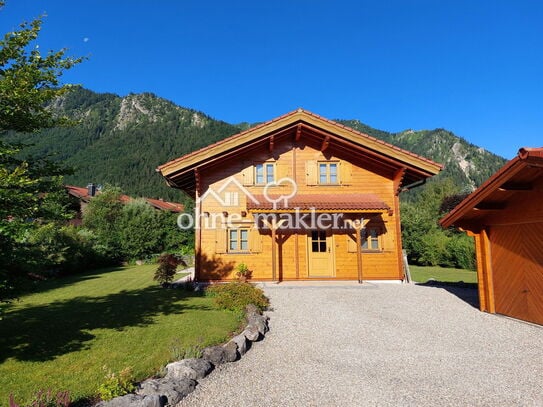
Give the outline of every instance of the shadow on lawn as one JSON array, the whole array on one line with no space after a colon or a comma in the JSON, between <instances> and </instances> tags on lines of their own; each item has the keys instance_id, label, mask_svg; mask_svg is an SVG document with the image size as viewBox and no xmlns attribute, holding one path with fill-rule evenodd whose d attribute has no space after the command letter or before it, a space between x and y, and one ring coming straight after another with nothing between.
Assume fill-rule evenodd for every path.
<instances>
[{"instance_id":1,"label":"shadow on lawn","mask_svg":"<svg viewBox=\"0 0 543 407\"><path fill-rule=\"evenodd\" d=\"M88 331L99 328L122 330L126 327L135 326L145 326L153 323L153 317L159 315L180 314L189 309L209 309L205 307L197 307L182 303L199 294L182 290L168 290L155 286L147 288L122 292L100 297L80 297L38 306L24 308L7 313L0 323L0 363L11 356L21 361L45 361L67 353L87 348L94 335Z\"/></svg>"},{"instance_id":2,"label":"shadow on lawn","mask_svg":"<svg viewBox=\"0 0 543 407\"><path fill-rule=\"evenodd\" d=\"M477 283L466 283L462 281L458 282L445 282L430 280L425 283L416 283L422 286L439 288L443 289L456 296L465 302L474 307L478 309L479 307L478 287Z\"/></svg>"},{"instance_id":3,"label":"shadow on lawn","mask_svg":"<svg viewBox=\"0 0 543 407\"><path fill-rule=\"evenodd\" d=\"M44 280L40 280L30 281L27 287L20 295L24 295L38 293L42 293L53 289L57 289L67 285L72 285L76 283L99 278L104 274L123 270L123 267L119 266L113 266L97 269L87 270L73 274L61 275Z\"/></svg>"}]
</instances>

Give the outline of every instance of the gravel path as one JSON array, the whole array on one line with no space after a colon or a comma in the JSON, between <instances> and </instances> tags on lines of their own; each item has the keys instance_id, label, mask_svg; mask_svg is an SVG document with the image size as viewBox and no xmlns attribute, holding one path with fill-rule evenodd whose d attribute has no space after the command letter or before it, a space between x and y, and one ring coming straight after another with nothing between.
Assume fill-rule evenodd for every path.
<instances>
[{"instance_id":1,"label":"gravel path","mask_svg":"<svg viewBox=\"0 0 543 407\"><path fill-rule=\"evenodd\" d=\"M181 402L179 406L415 406L543 406L543 328L502 317L482 313L443 288L391 284L369 285L362 286L298 287L266 285L265 290L275 310L270 311L270 331L262 342L256 343L246 356L237 362L221 366L199 384L194 392Z\"/></svg>"}]
</instances>

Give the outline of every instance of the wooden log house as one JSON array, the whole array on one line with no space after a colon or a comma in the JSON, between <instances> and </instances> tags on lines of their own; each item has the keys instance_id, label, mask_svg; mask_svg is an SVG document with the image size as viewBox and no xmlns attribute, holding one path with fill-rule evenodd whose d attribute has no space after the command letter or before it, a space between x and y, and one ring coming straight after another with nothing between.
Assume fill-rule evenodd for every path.
<instances>
[{"instance_id":1,"label":"wooden log house","mask_svg":"<svg viewBox=\"0 0 543 407\"><path fill-rule=\"evenodd\" d=\"M252 281L269 281L324 279L351 280L403 280L399 195L403 189L417 186L440 171L442 165L304 110L299 109L162 165L158 169L170 186L184 191L196 199L196 269L195 276L200 281L226 281L236 279L236 266L242 262L250 268Z\"/></svg>"},{"instance_id":2,"label":"wooden log house","mask_svg":"<svg viewBox=\"0 0 543 407\"><path fill-rule=\"evenodd\" d=\"M543 148L521 148L517 156L506 164L496 173L440 220L441 225L446 228L455 226L474 238L476 250L480 311L492 312L543 325Z\"/></svg>"}]
</instances>

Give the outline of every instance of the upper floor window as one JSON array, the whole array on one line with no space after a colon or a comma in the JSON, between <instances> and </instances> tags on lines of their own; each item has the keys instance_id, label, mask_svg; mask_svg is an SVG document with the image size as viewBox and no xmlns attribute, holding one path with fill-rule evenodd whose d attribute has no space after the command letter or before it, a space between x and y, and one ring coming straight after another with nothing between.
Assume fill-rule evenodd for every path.
<instances>
[{"instance_id":1,"label":"upper floor window","mask_svg":"<svg viewBox=\"0 0 543 407\"><path fill-rule=\"evenodd\" d=\"M318 162L318 180L319 184L324 185L334 185L338 184L338 162Z\"/></svg>"},{"instance_id":2,"label":"upper floor window","mask_svg":"<svg viewBox=\"0 0 543 407\"><path fill-rule=\"evenodd\" d=\"M272 163L259 163L254 166L255 170L255 177L254 175L255 184L260 185L264 185L275 181L275 165Z\"/></svg>"}]
</instances>

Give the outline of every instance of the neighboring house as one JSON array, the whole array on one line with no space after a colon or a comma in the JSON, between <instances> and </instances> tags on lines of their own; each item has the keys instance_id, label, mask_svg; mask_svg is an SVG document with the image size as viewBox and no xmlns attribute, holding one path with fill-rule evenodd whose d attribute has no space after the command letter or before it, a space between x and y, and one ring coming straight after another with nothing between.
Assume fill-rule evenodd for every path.
<instances>
[{"instance_id":1,"label":"neighboring house","mask_svg":"<svg viewBox=\"0 0 543 407\"><path fill-rule=\"evenodd\" d=\"M100 193L100 191L97 186L91 183L86 188L68 185L65 186L67 193L78 200L79 204L78 216L69 223L76 224L81 224L82 212L90 200L95 196ZM183 204L172 202L168 202L161 199L142 198L153 207L158 210L179 213L183 212L184 208ZM126 195L121 195L120 199L124 204L134 199Z\"/></svg>"},{"instance_id":2,"label":"neighboring house","mask_svg":"<svg viewBox=\"0 0 543 407\"><path fill-rule=\"evenodd\" d=\"M446 228L453 226L465 231L475 238L480 310L492 313L497 313L543 325L543 148L522 148L516 157L507 163L496 173L440 220L441 225Z\"/></svg>"},{"instance_id":3,"label":"neighboring house","mask_svg":"<svg viewBox=\"0 0 543 407\"><path fill-rule=\"evenodd\" d=\"M253 280L271 281L315 279L362 280L403 280L399 202L398 195L404 189L420 185L428 178L438 173L441 168L439 164L299 108L292 112L169 162L157 168L170 186L184 191L196 199L196 278L202 281L235 279L236 266L244 262L251 271Z\"/></svg>"}]
</instances>

